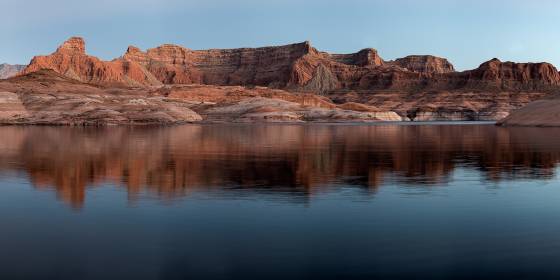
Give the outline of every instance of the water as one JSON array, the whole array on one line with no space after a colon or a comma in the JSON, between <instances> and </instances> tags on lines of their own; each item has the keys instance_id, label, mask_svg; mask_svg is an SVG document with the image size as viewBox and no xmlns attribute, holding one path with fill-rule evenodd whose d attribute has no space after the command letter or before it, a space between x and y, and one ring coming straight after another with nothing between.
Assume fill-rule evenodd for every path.
<instances>
[{"instance_id":1,"label":"water","mask_svg":"<svg viewBox=\"0 0 560 280\"><path fill-rule=\"evenodd\" d=\"M382 279L558 279L560 250L560 185L557 165L560 160L560 128L501 128L486 124L456 125L195 125L159 128L0 127L0 279Z\"/></svg>"}]
</instances>

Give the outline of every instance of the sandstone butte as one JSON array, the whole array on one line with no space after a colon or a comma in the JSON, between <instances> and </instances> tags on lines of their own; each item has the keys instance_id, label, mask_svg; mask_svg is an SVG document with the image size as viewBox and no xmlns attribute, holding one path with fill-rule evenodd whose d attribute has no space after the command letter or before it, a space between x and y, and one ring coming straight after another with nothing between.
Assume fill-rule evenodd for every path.
<instances>
[{"instance_id":1,"label":"sandstone butte","mask_svg":"<svg viewBox=\"0 0 560 280\"><path fill-rule=\"evenodd\" d=\"M344 121L407 120L497 120L535 100L548 96L560 90L560 72L550 63L523 63L505 62L495 59L482 63L477 69L457 72L447 59L428 55L414 55L389 61L383 60L375 49L364 49L352 54L332 54L319 51L308 42L272 47L228 49L194 50L168 44L143 51L131 45L122 56L111 61L103 61L87 54L84 40L77 36L65 41L53 54L34 57L18 77L0 83L0 91L11 94L12 102L19 102L28 116L35 114L29 111L24 92L35 94L64 93L59 87L72 87L76 93L81 86L93 89L99 94L111 95L118 91L121 99L126 95L140 96L133 113L141 116L143 103L149 103L158 98L164 105L173 100L200 117L182 118L186 121L206 120L229 121ZM115 111L112 117L126 115L130 106L104 109ZM57 80L46 88L38 86L39 80ZM78 124L92 117L86 114L92 111L87 107ZM34 104L35 112L43 110L40 102ZM75 119L62 119L60 123L74 123ZM124 116L118 123L135 121ZM37 122L37 115L26 120L32 123ZM108 119L100 119L92 123L105 123ZM151 110L156 112L159 105L154 103ZM71 95L77 100L84 97ZM166 118L172 123L175 117Z\"/></svg>"}]
</instances>

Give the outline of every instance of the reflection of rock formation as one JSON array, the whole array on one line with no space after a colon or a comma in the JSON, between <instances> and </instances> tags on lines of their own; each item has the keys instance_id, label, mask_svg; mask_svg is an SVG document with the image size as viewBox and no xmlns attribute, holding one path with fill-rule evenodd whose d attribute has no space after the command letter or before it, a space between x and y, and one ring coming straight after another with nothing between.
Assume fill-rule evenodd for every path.
<instances>
[{"instance_id":1,"label":"reflection of rock formation","mask_svg":"<svg viewBox=\"0 0 560 280\"><path fill-rule=\"evenodd\" d=\"M343 184L361 186L375 190L387 180L404 185L438 185L448 181L453 170L458 166L479 170L489 181L507 178L539 178L552 176L556 164L560 159L560 148L554 140L559 130L540 130L535 134L535 128L497 128L493 126L352 126L327 125L309 126L287 125L254 126L236 125L190 125L164 128L105 128L3 127L1 133L3 137L0 141L0 172L25 171L36 188L55 188L60 198L78 208L85 202L85 189L107 182L126 187L131 200L145 189L163 198L182 196L191 191L230 188L245 188L255 191L288 193L307 196L329 185Z\"/></svg>"}]
</instances>

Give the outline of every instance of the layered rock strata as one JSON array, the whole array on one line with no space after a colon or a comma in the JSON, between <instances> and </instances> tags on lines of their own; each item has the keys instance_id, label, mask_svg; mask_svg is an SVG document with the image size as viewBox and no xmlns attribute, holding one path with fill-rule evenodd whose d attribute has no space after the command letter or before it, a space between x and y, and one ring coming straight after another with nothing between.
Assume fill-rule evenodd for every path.
<instances>
[{"instance_id":1,"label":"layered rock strata","mask_svg":"<svg viewBox=\"0 0 560 280\"><path fill-rule=\"evenodd\" d=\"M103 87L70 79L51 70L42 70L0 82L0 124L41 124L64 125L108 125L125 124L129 125L148 124L177 124L191 122L295 122L317 121L330 122L359 121L390 121L401 120L400 116L394 112L374 109L367 111L337 106L327 98L311 94L289 92L261 87L257 88L247 88L239 86L213 86L191 85L165 87L137 88L125 88Z\"/></svg>"},{"instance_id":2,"label":"layered rock strata","mask_svg":"<svg viewBox=\"0 0 560 280\"><path fill-rule=\"evenodd\" d=\"M74 37L66 41L51 55L35 57L23 72L28 73L47 68L71 78L86 82L102 84L118 83L128 85L191 84L261 86L276 88L289 88L319 93L335 90L396 90L403 91L426 90L447 90L470 89L491 91L544 90L556 89L560 84L560 75L555 67L547 63L524 63L502 62L497 59L493 59L472 70L456 72L452 64L445 59L429 55L413 55L391 61L384 61L374 49L365 49L353 54L331 54L319 51L306 42L274 47L227 49L193 50L179 46L167 44L144 52L131 45L123 56L112 61L102 61L85 53L85 44L82 38Z\"/></svg>"},{"instance_id":3,"label":"layered rock strata","mask_svg":"<svg viewBox=\"0 0 560 280\"><path fill-rule=\"evenodd\" d=\"M144 51L130 45L124 55L111 61L104 61L86 54L84 39L73 37L64 43L51 55L35 57L22 73L27 74L43 69L50 69L68 78L102 87L118 87L161 88L161 92L170 91L180 92L182 87L204 85L211 87L238 86L248 89L263 87L273 93L275 89L284 90L285 95L304 96L299 93L325 97L324 101L335 107L350 102L377 108L383 112L396 111L403 120L497 120L533 101L560 90L560 74L554 66L548 63L523 63L505 62L495 59L482 63L477 69L457 72L448 60L430 55L414 55L390 61L383 60L375 49L366 49L350 54L332 54L319 51L308 42L275 47L200 50L193 50L175 45L164 45ZM315 102L320 99L307 98ZM207 88L203 89L207 92L213 92Z\"/></svg>"}]
</instances>

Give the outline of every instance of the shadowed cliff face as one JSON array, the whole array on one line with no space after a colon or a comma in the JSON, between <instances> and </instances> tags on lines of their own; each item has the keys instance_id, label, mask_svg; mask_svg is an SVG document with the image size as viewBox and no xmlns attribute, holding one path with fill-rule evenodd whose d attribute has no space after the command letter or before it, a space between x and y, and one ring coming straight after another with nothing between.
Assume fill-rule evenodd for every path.
<instances>
[{"instance_id":1,"label":"shadowed cliff face","mask_svg":"<svg viewBox=\"0 0 560 280\"><path fill-rule=\"evenodd\" d=\"M487 125L459 126L360 126L321 125L315 126L281 125L258 126L237 125L191 125L165 128L103 128L2 127L0 145L0 174L19 172L26 175L36 188L56 191L59 198L79 209L86 201L86 190L108 184L124 188L133 202L139 194L147 192L165 200L184 196L194 192L212 193L217 190L222 193L242 189L252 192L266 193L272 196L288 196L297 201L305 201L315 193L343 186L352 186L372 192L389 184L426 188L445 185L454 175L454 171L479 173L486 180L495 181L524 178L553 178L560 155L560 147L554 139L560 131L555 129L541 130L537 128L498 128Z\"/></svg>"}]
</instances>

